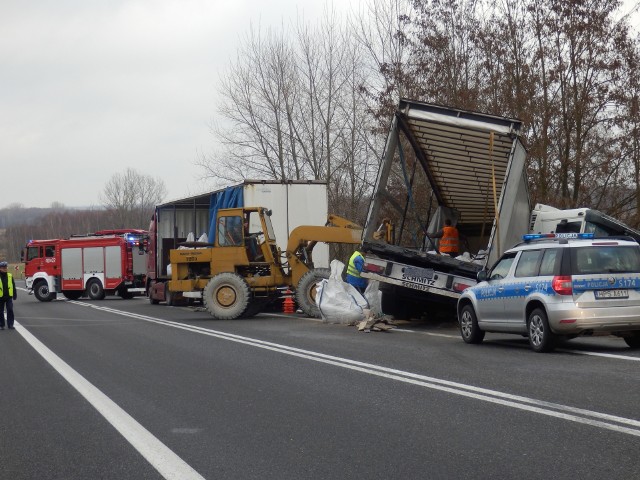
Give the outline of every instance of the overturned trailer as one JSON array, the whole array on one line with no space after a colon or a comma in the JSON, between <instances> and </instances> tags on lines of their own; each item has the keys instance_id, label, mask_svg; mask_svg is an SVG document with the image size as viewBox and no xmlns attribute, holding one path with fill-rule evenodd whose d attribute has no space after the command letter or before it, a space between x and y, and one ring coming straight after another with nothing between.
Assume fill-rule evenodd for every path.
<instances>
[{"instance_id":1,"label":"overturned trailer","mask_svg":"<svg viewBox=\"0 0 640 480\"><path fill-rule=\"evenodd\" d=\"M522 123L516 119L484 114L403 99L394 113L365 226L362 248L366 258L363 276L381 282L383 312L401 316L422 315L438 305L453 306L464 289L476 283L476 274L485 265L494 261L508 248L515 244L528 229L530 206L525 170L526 151L520 139ZM437 253L437 249L427 236L441 229L446 219L452 220L464 240L464 255L455 258Z\"/></svg>"}]
</instances>

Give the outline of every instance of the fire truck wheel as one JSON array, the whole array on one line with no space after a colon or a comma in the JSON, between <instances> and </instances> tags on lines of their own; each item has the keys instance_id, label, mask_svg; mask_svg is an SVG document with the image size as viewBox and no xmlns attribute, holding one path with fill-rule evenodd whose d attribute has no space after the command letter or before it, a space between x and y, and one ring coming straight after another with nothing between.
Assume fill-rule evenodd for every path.
<instances>
[{"instance_id":1,"label":"fire truck wheel","mask_svg":"<svg viewBox=\"0 0 640 480\"><path fill-rule=\"evenodd\" d=\"M82 291L72 290L63 290L62 292L65 297L70 300L76 300L80 298L83 294L83 292Z\"/></svg>"},{"instance_id":2,"label":"fire truck wheel","mask_svg":"<svg viewBox=\"0 0 640 480\"><path fill-rule=\"evenodd\" d=\"M96 279L90 281L87 287L88 297L93 300L102 300L105 296L105 292L101 282Z\"/></svg>"},{"instance_id":3,"label":"fire truck wheel","mask_svg":"<svg viewBox=\"0 0 640 480\"><path fill-rule=\"evenodd\" d=\"M328 279L330 275L330 269L326 268L316 268L305 273L301 278L296 288L295 298L298 305L307 316L311 317L320 318L321 316L320 311L316 303L316 284L324 279Z\"/></svg>"},{"instance_id":4,"label":"fire truck wheel","mask_svg":"<svg viewBox=\"0 0 640 480\"><path fill-rule=\"evenodd\" d=\"M248 307L250 298L250 290L246 281L240 276L234 273L225 272L212 277L206 286L203 292L203 301L206 308L213 317L219 319L235 319L241 317Z\"/></svg>"},{"instance_id":5,"label":"fire truck wheel","mask_svg":"<svg viewBox=\"0 0 640 480\"><path fill-rule=\"evenodd\" d=\"M34 289L34 294L39 301L44 302L49 302L55 298L55 292L51 292L46 281L41 280L34 286L33 291Z\"/></svg>"}]
</instances>

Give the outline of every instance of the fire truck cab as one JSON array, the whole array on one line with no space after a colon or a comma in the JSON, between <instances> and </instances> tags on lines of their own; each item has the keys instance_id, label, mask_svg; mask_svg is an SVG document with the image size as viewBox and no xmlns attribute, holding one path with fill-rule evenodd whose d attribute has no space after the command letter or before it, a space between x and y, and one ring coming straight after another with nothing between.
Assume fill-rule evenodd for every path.
<instances>
[{"instance_id":1,"label":"fire truck cab","mask_svg":"<svg viewBox=\"0 0 640 480\"><path fill-rule=\"evenodd\" d=\"M107 295L118 295L126 299L145 293L148 232L141 230L105 230L90 234L73 236L67 239L33 240L28 243L23 252L23 257L26 285L30 293L34 293L37 299L44 302L51 301L60 293L73 300L86 296L94 300L101 300Z\"/></svg>"}]
</instances>

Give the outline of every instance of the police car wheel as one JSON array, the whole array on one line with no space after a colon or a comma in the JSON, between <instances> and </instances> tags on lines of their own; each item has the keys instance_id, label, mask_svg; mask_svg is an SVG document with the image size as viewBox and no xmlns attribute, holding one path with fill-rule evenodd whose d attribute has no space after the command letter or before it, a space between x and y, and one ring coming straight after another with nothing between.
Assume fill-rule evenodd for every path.
<instances>
[{"instance_id":1,"label":"police car wheel","mask_svg":"<svg viewBox=\"0 0 640 480\"><path fill-rule=\"evenodd\" d=\"M469 344L478 344L482 342L486 333L479 328L475 312L471 305L465 305L460 312L459 319L459 324L461 336L464 341Z\"/></svg>"},{"instance_id":2,"label":"police car wheel","mask_svg":"<svg viewBox=\"0 0 640 480\"><path fill-rule=\"evenodd\" d=\"M556 336L551 332L546 314L544 310L540 308L535 308L529 315L527 323L527 328L529 335L529 342L532 349L537 352L550 352L555 348L556 340Z\"/></svg>"}]
</instances>

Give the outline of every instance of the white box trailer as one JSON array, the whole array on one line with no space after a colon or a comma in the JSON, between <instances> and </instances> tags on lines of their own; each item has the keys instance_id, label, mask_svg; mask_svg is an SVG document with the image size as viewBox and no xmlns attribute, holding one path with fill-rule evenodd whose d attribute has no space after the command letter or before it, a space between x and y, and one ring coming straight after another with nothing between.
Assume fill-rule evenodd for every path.
<instances>
[{"instance_id":1,"label":"white box trailer","mask_svg":"<svg viewBox=\"0 0 640 480\"><path fill-rule=\"evenodd\" d=\"M215 233L215 223L210 220L215 219L218 210L222 208L251 207L263 207L272 210L271 220L275 233L278 247L284 252L291 230L302 225L325 225L328 215L328 198L326 181L300 181L246 180L242 183L200 195L172 201L156 206L149 231L150 243L147 270L147 291L151 301L156 303L165 299L165 284L171 276L167 269L170 264L168 252L186 242L204 239L205 243L213 240ZM313 251L314 264L316 268L329 266L329 244L318 244Z\"/></svg>"},{"instance_id":2,"label":"white box trailer","mask_svg":"<svg viewBox=\"0 0 640 480\"><path fill-rule=\"evenodd\" d=\"M267 182L253 183L245 182L243 185L244 207L251 207L262 206L273 211L271 221L276 235L278 247L284 252L290 234L293 229L302 225L325 225L328 215L328 200L326 182L294 182L286 183L271 183ZM314 264L316 268L329 266L329 244L318 244L313 251ZM261 226L255 224L256 229Z\"/></svg>"}]
</instances>

